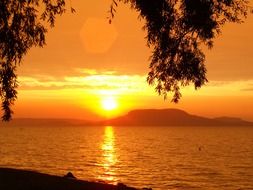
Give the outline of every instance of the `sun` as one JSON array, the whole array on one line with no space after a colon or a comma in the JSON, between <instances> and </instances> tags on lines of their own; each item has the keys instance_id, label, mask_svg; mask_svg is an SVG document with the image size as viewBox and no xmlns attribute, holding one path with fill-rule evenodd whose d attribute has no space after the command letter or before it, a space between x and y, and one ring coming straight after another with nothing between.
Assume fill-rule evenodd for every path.
<instances>
[{"instance_id":1,"label":"sun","mask_svg":"<svg viewBox=\"0 0 253 190\"><path fill-rule=\"evenodd\" d=\"M103 99L102 98L101 105L102 103L102 108L107 111L115 110L118 106L118 105L116 101L113 97L108 97Z\"/></svg>"}]
</instances>

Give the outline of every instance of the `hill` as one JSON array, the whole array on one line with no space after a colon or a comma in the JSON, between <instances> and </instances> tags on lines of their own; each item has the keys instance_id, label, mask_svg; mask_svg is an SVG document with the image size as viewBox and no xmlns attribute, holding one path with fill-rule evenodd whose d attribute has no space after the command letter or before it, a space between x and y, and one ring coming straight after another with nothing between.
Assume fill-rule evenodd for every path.
<instances>
[{"instance_id":1,"label":"hill","mask_svg":"<svg viewBox=\"0 0 253 190\"><path fill-rule=\"evenodd\" d=\"M187 112L177 109L145 109L141 110L136 110L130 111L127 115L108 120L103 123L103 125L126 126L253 126L253 122L249 122L238 118L227 117L213 118L209 118L188 114Z\"/></svg>"},{"instance_id":2,"label":"hill","mask_svg":"<svg viewBox=\"0 0 253 190\"><path fill-rule=\"evenodd\" d=\"M33 127L40 127L40 126L44 127L48 126L52 127L63 126L86 126L91 125L91 122L85 121L86 120L70 119L65 119L41 118L16 118L8 122L1 122L0 120L0 126L17 126L22 127L26 126Z\"/></svg>"},{"instance_id":3,"label":"hill","mask_svg":"<svg viewBox=\"0 0 253 190\"><path fill-rule=\"evenodd\" d=\"M68 119L44 119L20 118L14 119L10 122L5 123L0 121L0 126L30 126L34 127L39 126L50 126L54 127L59 126L103 126L109 125L116 126L253 126L253 122L246 121L239 118L227 117L209 118L190 114L182 110L176 109L140 109L131 111L126 115L111 119L98 122L94 122L86 120Z\"/></svg>"}]
</instances>

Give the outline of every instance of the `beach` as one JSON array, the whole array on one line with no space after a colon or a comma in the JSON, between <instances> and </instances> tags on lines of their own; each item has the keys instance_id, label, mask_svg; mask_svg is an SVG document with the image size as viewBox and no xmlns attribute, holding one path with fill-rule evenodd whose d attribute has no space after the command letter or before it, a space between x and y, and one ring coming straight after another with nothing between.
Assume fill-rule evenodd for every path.
<instances>
[{"instance_id":1,"label":"beach","mask_svg":"<svg viewBox=\"0 0 253 190\"><path fill-rule=\"evenodd\" d=\"M41 173L34 171L23 170L19 169L5 168L0 168L0 189L5 190L62 190L137 190L136 188L128 187L123 184L112 185L104 183L96 182L92 182L61 176L52 175Z\"/></svg>"}]
</instances>

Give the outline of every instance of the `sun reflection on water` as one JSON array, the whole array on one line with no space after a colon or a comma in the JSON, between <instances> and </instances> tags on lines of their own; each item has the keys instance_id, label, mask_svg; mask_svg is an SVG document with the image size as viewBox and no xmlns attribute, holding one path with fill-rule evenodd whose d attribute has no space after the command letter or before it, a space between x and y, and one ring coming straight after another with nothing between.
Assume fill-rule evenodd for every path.
<instances>
[{"instance_id":1,"label":"sun reflection on water","mask_svg":"<svg viewBox=\"0 0 253 190\"><path fill-rule=\"evenodd\" d=\"M116 183L118 181L116 177L116 170L115 165L117 161L115 147L115 139L113 127L109 126L106 126L104 132L103 141L101 145L102 155L101 165L103 168L103 174L98 178L106 182L112 183Z\"/></svg>"}]
</instances>

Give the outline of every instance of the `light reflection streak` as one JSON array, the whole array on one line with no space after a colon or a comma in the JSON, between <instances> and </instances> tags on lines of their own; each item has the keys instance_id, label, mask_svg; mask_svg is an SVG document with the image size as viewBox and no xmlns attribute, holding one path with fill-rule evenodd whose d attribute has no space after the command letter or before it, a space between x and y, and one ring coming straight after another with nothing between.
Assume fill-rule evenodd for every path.
<instances>
[{"instance_id":1,"label":"light reflection streak","mask_svg":"<svg viewBox=\"0 0 253 190\"><path fill-rule=\"evenodd\" d=\"M106 126L104 131L104 135L102 145L101 143L102 156L101 165L103 168L103 174L98 178L106 182L112 183L116 183L118 181L116 177L116 170L115 165L117 161L115 147L115 139L113 127L109 126Z\"/></svg>"}]
</instances>

